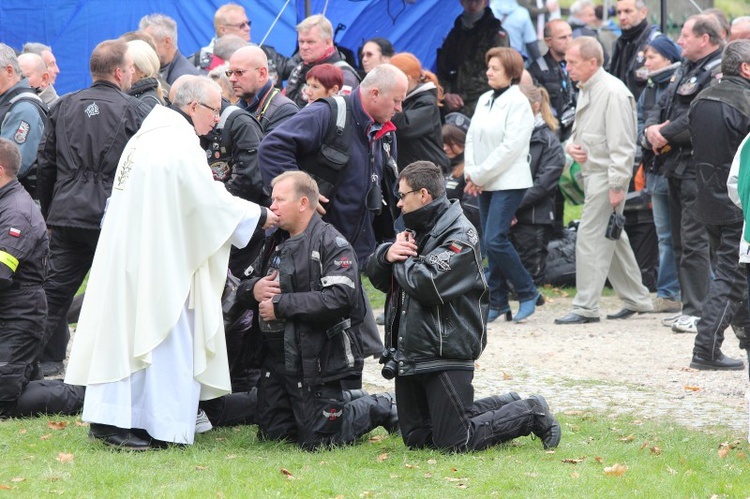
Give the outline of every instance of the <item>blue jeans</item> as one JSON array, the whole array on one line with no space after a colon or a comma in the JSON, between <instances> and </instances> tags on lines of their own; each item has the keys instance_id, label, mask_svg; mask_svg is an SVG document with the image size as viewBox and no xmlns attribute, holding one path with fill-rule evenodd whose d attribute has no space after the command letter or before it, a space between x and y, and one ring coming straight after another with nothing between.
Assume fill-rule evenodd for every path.
<instances>
[{"instance_id":1,"label":"blue jeans","mask_svg":"<svg viewBox=\"0 0 750 499\"><path fill-rule=\"evenodd\" d=\"M659 262L657 284L657 296L674 300L680 301L680 287L672 243L669 208L668 189L667 179L662 175L647 173L647 188L652 197L652 211L658 239L659 255Z\"/></svg>"},{"instance_id":2,"label":"blue jeans","mask_svg":"<svg viewBox=\"0 0 750 499\"><path fill-rule=\"evenodd\" d=\"M479 197L480 220L488 261L488 282L490 289L490 308L501 310L508 308L509 282L513 286L520 301L527 301L535 298L538 292L530 275L526 270L521 261L519 256L508 237L512 221L527 189L517 189L515 190L485 191Z\"/></svg>"}]
</instances>

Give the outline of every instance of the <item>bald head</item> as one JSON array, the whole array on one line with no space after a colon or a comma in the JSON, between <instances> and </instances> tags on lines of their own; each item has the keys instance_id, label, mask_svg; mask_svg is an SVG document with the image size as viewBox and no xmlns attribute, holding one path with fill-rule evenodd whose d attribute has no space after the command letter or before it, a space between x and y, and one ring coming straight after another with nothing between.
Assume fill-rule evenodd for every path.
<instances>
[{"instance_id":1,"label":"bald head","mask_svg":"<svg viewBox=\"0 0 750 499\"><path fill-rule=\"evenodd\" d=\"M44 90L46 88L50 85L50 74L48 70L47 65L44 60L40 55L33 53L24 53L18 56L18 61L22 72L27 79L30 86Z\"/></svg>"},{"instance_id":2,"label":"bald head","mask_svg":"<svg viewBox=\"0 0 750 499\"><path fill-rule=\"evenodd\" d=\"M268 81L268 63L266 55L260 47L256 46L246 46L240 48L233 53L229 60L229 79L236 96L247 101L251 100Z\"/></svg>"}]
</instances>

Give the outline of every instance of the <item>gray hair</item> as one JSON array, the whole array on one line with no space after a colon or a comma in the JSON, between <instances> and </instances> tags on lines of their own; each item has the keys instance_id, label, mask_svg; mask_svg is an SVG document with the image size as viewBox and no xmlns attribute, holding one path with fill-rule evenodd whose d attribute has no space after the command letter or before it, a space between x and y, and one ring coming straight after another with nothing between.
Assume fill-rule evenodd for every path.
<instances>
[{"instance_id":1,"label":"gray hair","mask_svg":"<svg viewBox=\"0 0 750 499\"><path fill-rule=\"evenodd\" d=\"M740 76L741 66L744 63L750 64L750 40L746 39L741 39L730 42L723 51L721 62L721 69L724 76Z\"/></svg>"},{"instance_id":2,"label":"gray hair","mask_svg":"<svg viewBox=\"0 0 750 499\"><path fill-rule=\"evenodd\" d=\"M175 20L168 16L158 13L143 16L139 22L139 29L144 30L147 28L151 28L151 33L153 37L159 41L161 41L168 37L172 39L173 45L177 46L178 42L177 25Z\"/></svg>"},{"instance_id":3,"label":"gray hair","mask_svg":"<svg viewBox=\"0 0 750 499\"><path fill-rule=\"evenodd\" d=\"M705 34L708 35L710 43L713 45L721 46L723 44L721 33L722 28L719 22L714 16L705 14L700 14L689 17L686 21L694 20L694 24L691 31L694 35L699 37Z\"/></svg>"},{"instance_id":4,"label":"gray hair","mask_svg":"<svg viewBox=\"0 0 750 499\"><path fill-rule=\"evenodd\" d=\"M37 42L28 42L23 45L22 52L25 53L31 53L36 54L41 56L44 51L52 52L52 48L50 46Z\"/></svg>"},{"instance_id":5,"label":"gray hair","mask_svg":"<svg viewBox=\"0 0 750 499\"><path fill-rule=\"evenodd\" d=\"M319 28L322 39L327 40L332 40L333 36L333 28L331 22L326 17L321 14L317 14L308 17L297 25L297 31L298 33L310 31L315 25Z\"/></svg>"},{"instance_id":6,"label":"gray hair","mask_svg":"<svg viewBox=\"0 0 750 499\"><path fill-rule=\"evenodd\" d=\"M214 49L213 51L214 55L226 61L228 61L234 52L243 47L249 44L239 36L231 34L227 34L217 39L214 43Z\"/></svg>"},{"instance_id":7,"label":"gray hair","mask_svg":"<svg viewBox=\"0 0 750 499\"><path fill-rule=\"evenodd\" d=\"M397 67L391 64L381 64L372 69L361 82L360 87L364 90L369 90L377 87L381 92L387 92L394 88L396 83L399 78L406 78L406 75Z\"/></svg>"},{"instance_id":8,"label":"gray hair","mask_svg":"<svg viewBox=\"0 0 750 499\"><path fill-rule=\"evenodd\" d=\"M4 68L9 65L10 65L18 76L23 75L15 52L12 48L7 45L0 43L0 67Z\"/></svg>"},{"instance_id":9,"label":"gray hair","mask_svg":"<svg viewBox=\"0 0 750 499\"><path fill-rule=\"evenodd\" d=\"M217 83L208 77L204 76L186 76L175 93L173 103L177 107L182 108L195 101L201 102L205 101L210 89L214 89L221 95L221 88Z\"/></svg>"},{"instance_id":10,"label":"gray hair","mask_svg":"<svg viewBox=\"0 0 750 499\"><path fill-rule=\"evenodd\" d=\"M576 0L570 7L570 15L576 17L585 9L589 7L594 8L594 3L590 0Z\"/></svg>"},{"instance_id":11,"label":"gray hair","mask_svg":"<svg viewBox=\"0 0 750 499\"><path fill-rule=\"evenodd\" d=\"M736 18L731 22L732 27L733 26L738 25L744 23L749 23L750 21L750 16L741 16Z\"/></svg>"}]
</instances>

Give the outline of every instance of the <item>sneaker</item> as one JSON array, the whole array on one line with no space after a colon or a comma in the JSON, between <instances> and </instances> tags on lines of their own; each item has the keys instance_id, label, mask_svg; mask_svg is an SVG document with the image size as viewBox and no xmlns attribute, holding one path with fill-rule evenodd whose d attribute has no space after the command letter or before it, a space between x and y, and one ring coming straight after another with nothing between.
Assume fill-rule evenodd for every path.
<instances>
[{"instance_id":1,"label":"sneaker","mask_svg":"<svg viewBox=\"0 0 750 499\"><path fill-rule=\"evenodd\" d=\"M204 410L199 409L197 415L195 429L195 433L205 433L212 430L213 426L211 423Z\"/></svg>"},{"instance_id":2,"label":"sneaker","mask_svg":"<svg viewBox=\"0 0 750 499\"><path fill-rule=\"evenodd\" d=\"M678 333L690 333L697 334L697 323L701 318L694 316L684 316L679 319L673 324L671 328L673 332Z\"/></svg>"},{"instance_id":3,"label":"sneaker","mask_svg":"<svg viewBox=\"0 0 750 499\"><path fill-rule=\"evenodd\" d=\"M550 411L546 400L540 395L533 395L528 398L534 401L543 410L543 414L539 414L540 418L536 421L532 431L536 436L542 440L544 449L556 448L559 444L561 439L561 429L559 423Z\"/></svg>"},{"instance_id":4,"label":"sneaker","mask_svg":"<svg viewBox=\"0 0 750 499\"><path fill-rule=\"evenodd\" d=\"M653 304L654 312L659 313L679 313L682 308L682 302L663 297L658 297L654 299Z\"/></svg>"},{"instance_id":5,"label":"sneaker","mask_svg":"<svg viewBox=\"0 0 750 499\"><path fill-rule=\"evenodd\" d=\"M666 327L670 327L677 321L684 318L689 317L690 316L684 315L680 313L675 314L677 315L673 315L665 318L661 321L662 325Z\"/></svg>"}]
</instances>

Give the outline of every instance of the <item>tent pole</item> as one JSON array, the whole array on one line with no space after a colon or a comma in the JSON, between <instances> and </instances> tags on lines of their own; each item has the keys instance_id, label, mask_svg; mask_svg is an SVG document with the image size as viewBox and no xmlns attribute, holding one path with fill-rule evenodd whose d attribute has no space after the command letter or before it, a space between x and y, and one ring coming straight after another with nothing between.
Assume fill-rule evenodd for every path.
<instances>
[{"instance_id":1,"label":"tent pole","mask_svg":"<svg viewBox=\"0 0 750 499\"><path fill-rule=\"evenodd\" d=\"M306 18L310 16L311 14L311 7L310 0L305 0L305 16Z\"/></svg>"}]
</instances>

